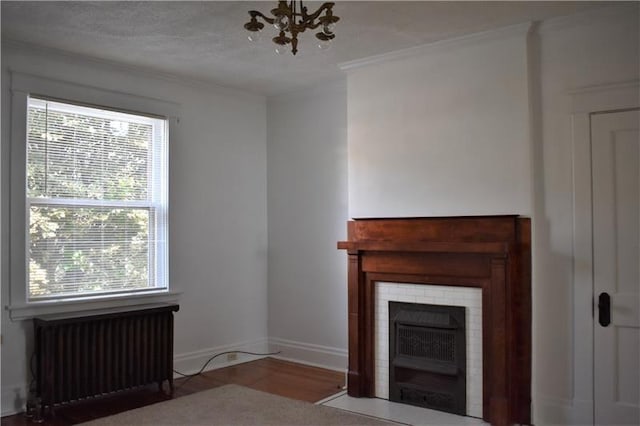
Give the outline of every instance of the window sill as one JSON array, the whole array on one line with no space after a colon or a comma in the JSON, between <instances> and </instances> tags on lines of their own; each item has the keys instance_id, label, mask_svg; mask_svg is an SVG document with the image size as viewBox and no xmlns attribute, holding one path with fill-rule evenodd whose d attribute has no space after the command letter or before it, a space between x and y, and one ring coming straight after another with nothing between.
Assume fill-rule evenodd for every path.
<instances>
[{"instance_id":1,"label":"window sill","mask_svg":"<svg viewBox=\"0 0 640 426\"><path fill-rule=\"evenodd\" d=\"M43 315L67 313L80 313L103 309L118 307L133 307L155 303L173 303L178 302L181 292L175 291L161 291L161 292L138 294L121 294L121 295L96 298L90 298L79 300L68 300L35 302L22 304L12 304L5 307L9 312L12 321L17 321L30 319L37 316Z\"/></svg>"}]
</instances>

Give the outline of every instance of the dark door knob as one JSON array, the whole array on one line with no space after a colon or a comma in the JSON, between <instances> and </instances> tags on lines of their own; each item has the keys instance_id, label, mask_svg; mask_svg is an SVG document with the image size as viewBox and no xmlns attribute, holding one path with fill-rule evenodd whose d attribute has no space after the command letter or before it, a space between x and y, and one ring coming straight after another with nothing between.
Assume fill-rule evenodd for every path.
<instances>
[{"instance_id":1,"label":"dark door knob","mask_svg":"<svg viewBox=\"0 0 640 426\"><path fill-rule=\"evenodd\" d=\"M599 311L598 316L599 320L599 324L604 327L608 326L611 322L611 299L609 293L604 292L599 295L598 302L598 307Z\"/></svg>"}]
</instances>

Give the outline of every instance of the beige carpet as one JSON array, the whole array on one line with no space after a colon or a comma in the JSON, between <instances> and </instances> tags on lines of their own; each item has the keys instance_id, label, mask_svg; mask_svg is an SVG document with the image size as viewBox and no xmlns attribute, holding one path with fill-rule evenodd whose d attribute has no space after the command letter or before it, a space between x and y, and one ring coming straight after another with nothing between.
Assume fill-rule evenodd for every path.
<instances>
[{"instance_id":1,"label":"beige carpet","mask_svg":"<svg viewBox=\"0 0 640 426\"><path fill-rule=\"evenodd\" d=\"M82 425L100 426L115 425L121 426L130 425L301 425L388 425L392 423L333 408L290 399L236 385L227 385L220 387L140 408L88 422Z\"/></svg>"}]
</instances>

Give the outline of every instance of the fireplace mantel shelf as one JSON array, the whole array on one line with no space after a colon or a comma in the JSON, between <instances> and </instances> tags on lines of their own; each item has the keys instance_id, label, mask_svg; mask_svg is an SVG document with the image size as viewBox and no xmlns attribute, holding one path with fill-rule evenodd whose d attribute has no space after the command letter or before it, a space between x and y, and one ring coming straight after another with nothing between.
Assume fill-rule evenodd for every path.
<instances>
[{"instance_id":1,"label":"fireplace mantel shelf","mask_svg":"<svg viewBox=\"0 0 640 426\"><path fill-rule=\"evenodd\" d=\"M422 252L445 253L464 253L507 254L510 250L509 243L493 242L458 242L454 243L450 242L418 241L406 242L381 241L342 241L338 242L338 249L346 250L349 252L362 251L401 252Z\"/></svg>"},{"instance_id":2,"label":"fireplace mantel shelf","mask_svg":"<svg viewBox=\"0 0 640 426\"><path fill-rule=\"evenodd\" d=\"M388 282L473 287L482 288L483 372L483 419L495 425L530 424L531 398L531 273L530 220L516 216L482 216L478 217L456 217L352 220L348 222L348 241L338 242L338 248L347 251L349 258L348 284L349 348L348 394L357 397L374 397L374 355L375 282Z\"/></svg>"}]
</instances>

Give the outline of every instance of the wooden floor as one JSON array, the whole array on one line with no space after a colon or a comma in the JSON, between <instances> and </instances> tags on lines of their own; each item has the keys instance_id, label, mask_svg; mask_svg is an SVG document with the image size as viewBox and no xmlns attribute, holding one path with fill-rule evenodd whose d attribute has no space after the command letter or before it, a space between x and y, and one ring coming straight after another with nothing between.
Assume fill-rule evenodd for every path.
<instances>
[{"instance_id":1,"label":"wooden floor","mask_svg":"<svg viewBox=\"0 0 640 426\"><path fill-rule=\"evenodd\" d=\"M345 375L342 373L270 358L263 359L206 372L199 376L174 380L175 388L173 399L226 384L236 384L262 391L304 401L315 402L337 393L343 388ZM125 392L107 397L92 399L67 405L56 409L55 418L47 418L43 424L49 426L66 426L140 407L171 398L160 392L154 387ZM1 418L1 426L33 425L32 420L20 414Z\"/></svg>"}]
</instances>

